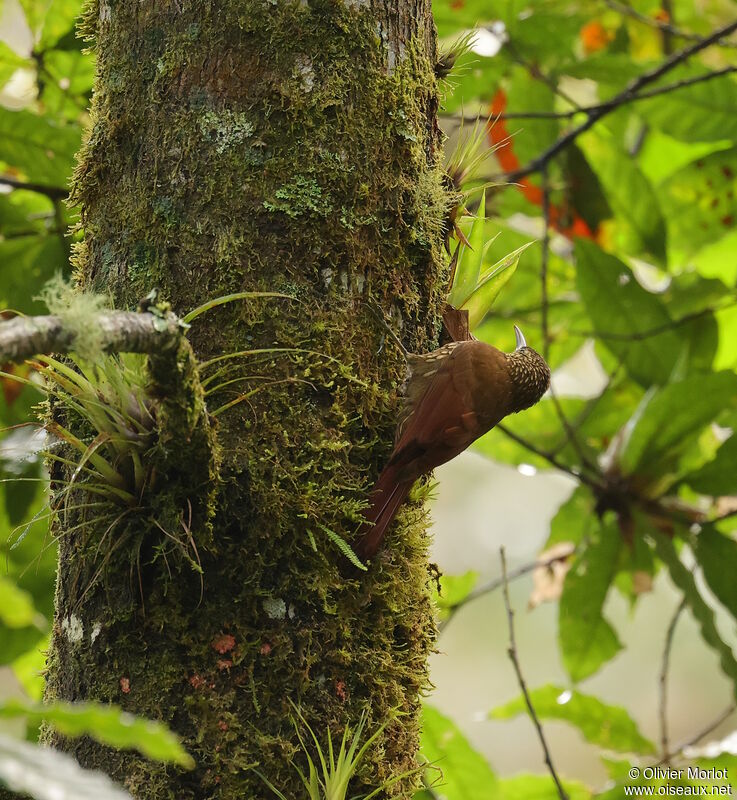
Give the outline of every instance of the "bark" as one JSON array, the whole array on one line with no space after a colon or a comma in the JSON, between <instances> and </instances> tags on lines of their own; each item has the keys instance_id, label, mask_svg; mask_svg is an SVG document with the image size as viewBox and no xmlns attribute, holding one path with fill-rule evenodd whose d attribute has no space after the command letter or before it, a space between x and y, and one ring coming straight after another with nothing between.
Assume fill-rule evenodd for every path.
<instances>
[{"instance_id":1,"label":"bark","mask_svg":"<svg viewBox=\"0 0 737 800\"><path fill-rule=\"evenodd\" d=\"M286 293L295 299L263 298L222 305L197 319L176 361L151 358L148 366L157 425L141 502L112 527L62 514L55 525L61 549L56 618L48 668L47 698L112 701L137 714L163 719L180 734L198 766L188 773L84 740L69 741L47 732L49 742L74 752L83 766L102 768L139 798L272 798L253 764L290 799L305 796L292 762L305 767L292 720L297 703L319 739L338 738L367 711L369 735L395 711L403 712L378 739L351 790L368 790L416 765L420 695L428 686L426 659L434 640L424 515L417 500L402 511L384 549L365 573L351 566L336 544L336 534L350 542L370 488L390 450L405 363L366 306L368 298L402 323L407 348L422 352L436 344L445 275L440 256L445 205L436 121L435 40L429 0L150 0L105 0L88 8L83 30L95 37L99 63L90 135L81 155L72 197L81 203L85 242L76 260L82 286L112 293L117 308L131 308L154 287L178 315L213 297L243 290ZM417 776L395 784L385 796L410 797ZM83 626L82 640L69 638L71 616Z\"/></svg>"}]
</instances>

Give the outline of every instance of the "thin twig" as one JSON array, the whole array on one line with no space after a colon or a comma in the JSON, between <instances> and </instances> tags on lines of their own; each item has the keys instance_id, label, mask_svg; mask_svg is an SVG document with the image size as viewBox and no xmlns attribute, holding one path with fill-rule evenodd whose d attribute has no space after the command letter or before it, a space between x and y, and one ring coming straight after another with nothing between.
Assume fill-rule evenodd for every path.
<instances>
[{"instance_id":1,"label":"thin twig","mask_svg":"<svg viewBox=\"0 0 737 800\"><path fill-rule=\"evenodd\" d=\"M670 763L667 717L667 684L672 646L676 627L679 619L686 606L686 601L684 597L678 606L671 620L667 630L659 679L659 709L661 736L661 752L665 763Z\"/></svg>"},{"instance_id":2,"label":"thin twig","mask_svg":"<svg viewBox=\"0 0 737 800\"><path fill-rule=\"evenodd\" d=\"M735 306L737 301L733 300L731 302L720 305L703 308L685 315L675 320L641 331L635 331L631 333L611 332L592 330L578 330L574 329L568 330L568 335L590 338L623 341L637 341L653 337L674 329L698 319Z\"/></svg>"},{"instance_id":3,"label":"thin twig","mask_svg":"<svg viewBox=\"0 0 737 800\"><path fill-rule=\"evenodd\" d=\"M721 725L737 710L737 703L731 703L728 707L721 712L714 720L696 734L676 747L672 752L668 753L652 766L658 766L669 762L676 757L680 756L684 751L697 744Z\"/></svg>"},{"instance_id":4,"label":"thin twig","mask_svg":"<svg viewBox=\"0 0 737 800\"><path fill-rule=\"evenodd\" d=\"M616 0L603 0L604 4L621 15L626 16L650 27L655 28L666 34L678 38L690 41L697 41L701 38L698 34L681 29L669 22L664 20L660 20L644 14L629 6ZM732 48L737 47L737 43L726 40L717 42L719 46Z\"/></svg>"},{"instance_id":5,"label":"thin twig","mask_svg":"<svg viewBox=\"0 0 737 800\"><path fill-rule=\"evenodd\" d=\"M46 196L52 200L63 200L67 198L69 194L69 190L65 188L57 187L38 183L19 180L6 175L0 176L0 185L8 186L14 189L21 189L41 194Z\"/></svg>"},{"instance_id":6,"label":"thin twig","mask_svg":"<svg viewBox=\"0 0 737 800\"><path fill-rule=\"evenodd\" d=\"M535 711L522 673L517 654L514 627L514 613L510 604L505 552L503 546L500 550L503 581L503 592L508 621L509 635L509 641L508 654L512 663L531 719L536 729L542 748L545 762L551 774L561 800L568 800L568 796L561 783L554 766L541 725Z\"/></svg>"},{"instance_id":7,"label":"thin twig","mask_svg":"<svg viewBox=\"0 0 737 800\"><path fill-rule=\"evenodd\" d=\"M589 487L593 489L601 489L602 485L599 481L587 475L583 472L562 462L552 453L542 449L512 431L504 425L499 424L495 427L513 441L546 461L555 468L570 475Z\"/></svg>"},{"instance_id":8,"label":"thin twig","mask_svg":"<svg viewBox=\"0 0 737 800\"><path fill-rule=\"evenodd\" d=\"M537 172L552 159L569 146L583 133L589 130L601 119L624 104L630 102L646 86L654 82L702 50L714 44L727 35L737 30L737 19L669 57L654 68L644 73L629 83L627 87L593 111L588 112L586 120L563 135L554 143L526 165L517 170L494 177L493 180L502 180L512 183L530 174Z\"/></svg>"},{"instance_id":9,"label":"thin twig","mask_svg":"<svg viewBox=\"0 0 737 800\"><path fill-rule=\"evenodd\" d=\"M618 105L621 106L671 93L686 87L705 82L737 72L737 66L728 66L718 70L708 71L699 75L687 78L627 97ZM513 112L503 113L498 116L499 120L565 120L574 118L578 114L591 114L609 106L610 100L600 103L578 107L563 111L543 111ZM460 119L458 114L440 114L442 118Z\"/></svg>"},{"instance_id":10,"label":"thin twig","mask_svg":"<svg viewBox=\"0 0 737 800\"><path fill-rule=\"evenodd\" d=\"M468 604L483 596L492 593L504 585L504 577L500 576L491 580L468 593L465 597L456 603L445 607L449 615L438 624L438 631L442 632L447 626L459 610ZM545 559L532 561L517 568L509 573L507 578L509 582L516 580L540 568L550 568L555 564L568 559L576 553L576 547L572 545L570 551Z\"/></svg>"}]
</instances>

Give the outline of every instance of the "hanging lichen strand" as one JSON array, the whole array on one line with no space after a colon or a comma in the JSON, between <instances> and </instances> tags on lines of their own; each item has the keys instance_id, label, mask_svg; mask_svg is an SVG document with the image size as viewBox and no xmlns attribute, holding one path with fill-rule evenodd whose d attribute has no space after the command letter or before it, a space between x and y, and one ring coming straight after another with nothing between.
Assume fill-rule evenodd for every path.
<instances>
[{"instance_id":1,"label":"hanging lichen strand","mask_svg":"<svg viewBox=\"0 0 737 800\"><path fill-rule=\"evenodd\" d=\"M391 343L380 349L382 330L364 304L368 298L403 321L405 344L418 353L435 345L443 284L442 231L447 199L440 175L434 68L435 36L427 0L364 3L359 0L149 0L118 0L89 7L82 30L94 39L99 61L90 135L81 155L72 196L81 204L85 242L77 254L77 273L83 287L112 293L118 307L132 307L155 286L180 314L211 298L242 290L276 292L290 296L227 303L198 318L189 334L200 369L191 380L184 354L177 375L155 368L155 395L178 390L152 452L154 466L138 505L110 531L93 522L70 531L73 518L57 520L61 551L56 624L48 671L48 697L110 701L141 715L161 718L180 734L198 766L189 774L90 742L46 737L76 754L85 766L102 768L141 799L272 798L253 764L290 799L304 797L294 765L307 765L295 733L293 701L325 747L328 728L335 739L366 716L366 737L400 711L375 741L350 788L355 795L415 766L420 692L427 686L426 658L433 641L423 516L417 502L404 507L385 549L366 573L351 565L339 547L357 530L365 497L391 447L404 360ZM220 456L187 433L203 396L213 420ZM410 797L416 775L386 790L386 796Z\"/></svg>"}]
</instances>

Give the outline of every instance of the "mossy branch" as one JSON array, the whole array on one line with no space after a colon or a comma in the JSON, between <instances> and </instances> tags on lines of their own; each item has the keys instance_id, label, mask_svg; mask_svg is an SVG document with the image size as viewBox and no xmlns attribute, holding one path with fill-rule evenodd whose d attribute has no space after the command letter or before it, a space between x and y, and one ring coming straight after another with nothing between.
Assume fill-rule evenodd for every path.
<instances>
[{"instance_id":1,"label":"mossy branch","mask_svg":"<svg viewBox=\"0 0 737 800\"><path fill-rule=\"evenodd\" d=\"M182 333L182 328L178 319L173 313L161 316L146 312L105 311L96 313L88 322L86 327L96 329L99 333L101 349L105 352L163 353L176 345ZM11 362L20 362L35 355L54 353L66 353L76 349L79 329L65 321L60 315L18 317L0 323L0 363Z\"/></svg>"}]
</instances>

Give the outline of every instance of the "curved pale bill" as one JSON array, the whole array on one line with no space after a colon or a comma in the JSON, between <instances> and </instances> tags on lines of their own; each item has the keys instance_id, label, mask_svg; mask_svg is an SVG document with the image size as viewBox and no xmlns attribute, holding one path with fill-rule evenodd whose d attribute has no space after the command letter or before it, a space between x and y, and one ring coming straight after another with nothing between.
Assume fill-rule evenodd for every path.
<instances>
[{"instance_id":1,"label":"curved pale bill","mask_svg":"<svg viewBox=\"0 0 737 800\"><path fill-rule=\"evenodd\" d=\"M516 337L516 350L519 350L527 346L525 338L522 332L518 326L514 324L514 328Z\"/></svg>"}]
</instances>

